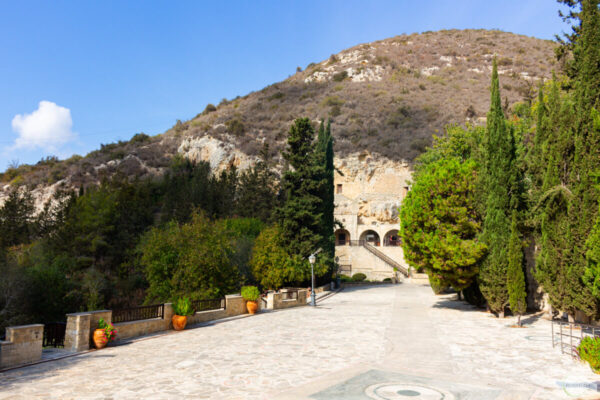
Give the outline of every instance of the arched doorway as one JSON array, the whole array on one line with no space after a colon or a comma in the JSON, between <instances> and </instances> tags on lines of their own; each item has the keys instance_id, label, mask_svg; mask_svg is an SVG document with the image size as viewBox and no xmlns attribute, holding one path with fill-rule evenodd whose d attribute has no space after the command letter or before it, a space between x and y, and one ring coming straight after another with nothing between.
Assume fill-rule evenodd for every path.
<instances>
[{"instance_id":1,"label":"arched doorway","mask_svg":"<svg viewBox=\"0 0 600 400\"><path fill-rule=\"evenodd\" d=\"M385 234L384 241L384 246L400 246L401 244L401 239L398 233L398 230L391 230Z\"/></svg>"},{"instance_id":2,"label":"arched doorway","mask_svg":"<svg viewBox=\"0 0 600 400\"><path fill-rule=\"evenodd\" d=\"M376 232L372 230L367 230L361 234L360 239L374 246L380 246L380 238L377 232Z\"/></svg>"},{"instance_id":3,"label":"arched doorway","mask_svg":"<svg viewBox=\"0 0 600 400\"><path fill-rule=\"evenodd\" d=\"M350 234L347 230L343 229L339 229L335 231L335 245L338 246L349 245L350 243Z\"/></svg>"}]
</instances>

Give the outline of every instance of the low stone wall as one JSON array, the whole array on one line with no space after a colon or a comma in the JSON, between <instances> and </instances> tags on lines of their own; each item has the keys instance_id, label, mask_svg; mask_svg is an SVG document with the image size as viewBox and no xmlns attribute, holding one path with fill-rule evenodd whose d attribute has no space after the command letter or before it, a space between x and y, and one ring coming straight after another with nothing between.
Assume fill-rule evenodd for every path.
<instances>
[{"instance_id":1,"label":"low stone wall","mask_svg":"<svg viewBox=\"0 0 600 400\"><path fill-rule=\"evenodd\" d=\"M68 314L65 338L65 350L76 352L88 350L92 345L93 332L98 326L98 322L101 317L108 323L112 323L112 310L100 310L96 311ZM171 303L164 303L164 317L117 323L113 324L117 331L117 341L128 339L168 330L172 328L173 307ZM211 310L196 313L188 317L188 325L196 324L243 314L247 313L246 303L240 295L228 295L225 299L226 305L225 309ZM261 301L258 308L261 308Z\"/></svg>"},{"instance_id":2,"label":"low stone wall","mask_svg":"<svg viewBox=\"0 0 600 400\"><path fill-rule=\"evenodd\" d=\"M287 299L287 292L281 292L277 293L273 292L268 293L267 298L267 308L273 310L278 309L282 309L306 305L307 301L307 295L308 291L305 289L299 289L298 292L297 298L293 299Z\"/></svg>"},{"instance_id":3,"label":"low stone wall","mask_svg":"<svg viewBox=\"0 0 600 400\"><path fill-rule=\"evenodd\" d=\"M29 325L10 327L6 328L6 341L0 341L0 369L3 369L40 360L42 354L43 336L44 324L33 324Z\"/></svg>"}]
</instances>

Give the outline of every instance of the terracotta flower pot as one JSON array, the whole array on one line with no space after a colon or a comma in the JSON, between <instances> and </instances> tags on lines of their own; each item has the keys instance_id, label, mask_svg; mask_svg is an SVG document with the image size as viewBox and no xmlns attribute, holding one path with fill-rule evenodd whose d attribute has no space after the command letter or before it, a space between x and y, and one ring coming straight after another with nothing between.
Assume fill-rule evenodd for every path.
<instances>
[{"instance_id":1,"label":"terracotta flower pot","mask_svg":"<svg viewBox=\"0 0 600 400\"><path fill-rule=\"evenodd\" d=\"M249 314L254 315L256 312L258 308L258 304L257 301L249 301L251 300L247 301L246 306L249 313Z\"/></svg>"},{"instance_id":2,"label":"terracotta flower pot","mask_svg":"<svg viewBox=\"0 0 600 400\"><path fill-rule=\"evenodd\" d=\"M95 331L94 329L93 340L94 344L97 349L101 349L105 347L107 345L108 341L105 334L105 330L103 329L96 329Z\"/></svg>"},{"instance_id":3,"label":"terracotta flower pot","mask_svg":"<svg viewBox=\"0 0 600 400\"><path fill-rule=\"evenodd\" d=\"M187 323L187 316L173 315L172 319L172 323L174 330L180 331L184 329Z\"/></svg>"}]
</instances>

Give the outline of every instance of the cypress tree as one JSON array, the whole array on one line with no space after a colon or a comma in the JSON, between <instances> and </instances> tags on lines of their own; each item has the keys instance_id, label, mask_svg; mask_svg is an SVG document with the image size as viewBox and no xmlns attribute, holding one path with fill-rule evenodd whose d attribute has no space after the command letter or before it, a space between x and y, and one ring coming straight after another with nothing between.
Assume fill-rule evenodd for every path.
<instances>
[{"instance_id":1,"label":"cypress tree","mask_svg":"<svg viewBox=\"0 0 600 400\"><path fill-rule=\"evenodd\" d=\"M486 149L484 163L486 176L484 182L487 194L485 216L481 238L488 248L488 254L481 267L480 280L480 288L488 303L491 310L504 317L504 309L508 302L507 275L507 251L510 237L511 191L514 185L515 152L512 134L507 124L502 110L496 59L493 63L491 93L491 104L487 119L487 123L485 143Z\"/></svg>"},{"instance_id":2,"label":"cypress tree","mask_svg":"<svg viewBox=\"0 0 600 400\"><path fill-rule=\"evenodd\" d=\"M569 250L569 224L567 212L572 196L572 192L568 187L570 176L569 172L572 162L573 135L571 130L573 125L573 108L569 97L561 98L557 82L554 78L550 86L546 108L547 112L544 116L545 122L539 120L536 129L536 135L541 137L534 142L541 157L537 161L539 170L543 170L541 187L537 190L533 187L534 204L533 211L535 220L540 232L539 243L539 251L536 257L535 277L549 296L549 300L552 306L558 309L565 309L567 302L566 296ZM530 166L530 171L538 172Z\"/></svg>"},{"instance_id":3,"label":"cypress tree","mask_svg":"<svg viewBox=\"0 0 600 400\"><path fill-rule=\"evenodd\" d=\"M511 230L508 251L508 260L507 283L510 308L513 313L518 316L518 326L521 326L521 315L525 313L527 305L526 298L525 275L523 269L523 248L517 224L517 211L513 210L512 215Z\"/></svg>"},{"instance_id":4,"label":"cypress tree","mask_svg":"<svg viewBox=\"0 0 600 400\"><path fill-rule=\"evenodd\" d=\"M335 255L334 215L334 165L333 160L334 156L333 149L333 139L331 133L331 121L329 120L326 127L321 121L316 145L317 161L323 169L323 190L321 194L322 204L322 215L321 232L323 239L322 247L328 259L329 267L332 268Z\"/></svg>"},{"instance_id":5,"label":"cypress tree","mask_svg":"<svg viewBox=\"0 0 600 400\"><path fill-rule=\"evenodd\" d=\"M568 208L569 224L568 236L570 253L568 262L566 310L571 314L579 310L590 316L596 314L597 306L596 301L591 294L590 288L584 285L582 278L587 265L586 254L586 242L592 229L598 210L598 191L594 185L593 173L600 170L600 127L598 113L600 102L600 11L598 7L598 0L581 0L581 10L577 15L580 22L573 48L574 93L576 117L574 136L573 166L570 178L573 196Z\"/></svg>"}]
</instances>

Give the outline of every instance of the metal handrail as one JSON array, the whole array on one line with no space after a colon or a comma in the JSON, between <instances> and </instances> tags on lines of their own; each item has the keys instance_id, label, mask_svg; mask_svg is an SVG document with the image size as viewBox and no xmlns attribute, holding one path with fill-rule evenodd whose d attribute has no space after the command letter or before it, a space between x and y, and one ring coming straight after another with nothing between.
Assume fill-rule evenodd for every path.
<instances>
[{"instance_id":1,"label":"metal handrail","mask_svg":"<svg viewBox=\"0 0 600 400\"><path fill-rule=\"evenodd\" d=\"M552 330L552 347L554 348L558 344L560 344L561 353L568 354L572 357L576 358L578 355L577 348L581 342L586 337L600 337L600 327L586 324L578 324L565 321L556 320L552 320L551 326ZM568 342L563 341L563 337L568 338ZM555 325L558 325L558 331L555 331ZM569 328L567 330L563 329L565 327ZM554 338L558 335L558 339ZM572 331L575 330L575 335ZM580 333L577 335L577 330Z\"/></svg>"},{"instance_id":2,"label":"metal handrail","mask_svg":"<svg viewBox=\"0 0 600 400\"><path fill-rule=\"evenodd\" d=\"M375 255L381 259L389 265L395 268L407 277L408 277L408 270L403 266L380 251L376 249L376 248L365 241L362 241L362 246Z\"/></svg>"}]
</instances>

